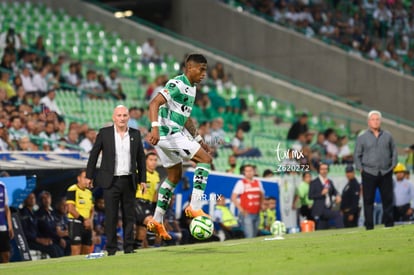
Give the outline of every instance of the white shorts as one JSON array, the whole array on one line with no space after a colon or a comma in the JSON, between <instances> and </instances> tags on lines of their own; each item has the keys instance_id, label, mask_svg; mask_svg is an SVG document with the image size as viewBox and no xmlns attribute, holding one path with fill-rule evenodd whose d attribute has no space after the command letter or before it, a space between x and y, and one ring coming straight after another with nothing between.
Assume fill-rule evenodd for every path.
<instances>
[{"instance_id":1,"label":"white shorts","mask_svg":"<svg viewBox=\"0 0 414 275\"><path fill-rule=\"evenodd\" d=\"M190 137L181 132L180 132L161 138L155 147L163 167L168 168L180 163L184 160L188 160L192 159L197 152L201 147L199 143Z\"/></svg>"}]
</instances>

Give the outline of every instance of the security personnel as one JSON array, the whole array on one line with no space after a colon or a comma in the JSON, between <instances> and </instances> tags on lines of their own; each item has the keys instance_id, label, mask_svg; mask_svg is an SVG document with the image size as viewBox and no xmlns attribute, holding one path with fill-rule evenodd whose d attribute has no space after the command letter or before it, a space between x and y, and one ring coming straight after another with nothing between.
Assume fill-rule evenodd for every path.
<instances>
[{"instance_id":1,"label":"security personnel","mask_svg":"<svg viewBox=\"0 0 414 275\"><path fill-rule=\"evenodd\" d=\"M348 165L345 170L346 176L348 181L344 188L342 192L342 199L340 209L343 214L344 227L358 227L358 222L360 211L359 203L361 192L361 186L355 177L354 169L352 165Z\"/></svg>"},{"instance_id":2,"label":"security personnel","mask_svg":"<svg viewBox=\"0 0 414 275\"><path fill-rule=\"evenodd\" d=\"M393 190L394 188L394 203L395 201L394 210L394 221L409 221L413 214L413 210L410 204L411 201L414 197L414 191L411 182L405 178L405 174L407 170L404 164L398 163L393 171L395 175Z\"/></svg>"},{"instance_id":3,"label":"security personnel","mask_svg":"<svg viewBox=\"0 0 414 275\"><path fill-rule=\"evenodd\" d=\"M93 211L94 207L92 193L88 188L88 182L86 178L86 169L81 169L77 178L77 183L69 187L66 194L67 200L66 202L68 206L69 232L69 236L71 240L71 255L88 254L91 249L92 241Z\"/></svg>"}]
</instances>

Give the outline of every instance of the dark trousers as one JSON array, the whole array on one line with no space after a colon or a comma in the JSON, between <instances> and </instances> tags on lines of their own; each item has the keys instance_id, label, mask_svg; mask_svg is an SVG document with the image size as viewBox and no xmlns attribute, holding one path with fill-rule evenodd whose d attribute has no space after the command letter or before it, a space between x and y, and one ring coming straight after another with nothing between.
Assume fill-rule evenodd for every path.
<instances>
[{"instance_id":1,"label":"dark trousers","mask_svg":"<svg viewBox=\"0 0 414 275\"><path fill-rule=\"evenodd\" d=\"M300 208L299 212L301 216L305 217L308 220L313 220L313 218L311 212L311 208L307 205L302 205Z\"/></svg>"},{"instance_id":2,"label":"dark trousers","mask_svg":"<svg viewBox=\"0 0 414 275\"><path fill-rule=\"evenodd\" d=\"M116 177L115 175L112 185L108 188L104 190L105 212L105 232L107 239L106 249L110 253L114 253L117 249L117 226L118 222L119 206L121 207L123 232L124 234L123 247L125 252L129 252L133 250L134 238L133 230L135 222L135 192L132 181L132 177L128 176Z\"/></svg>"},{"instance_id":3,"label":"dark trousers","mask_svg":"<svg viewBox=\"0 0 414 275\"><path fill-rule=\"evenodd\" d=\"M393 192L392 171L384 175L379 175L375 176L362 171L362 175L363 197L364 207L365 225L366 229L373 229L374 225L373 218L373 212L375 196L376 188L378 187L380 192L383 208L383 222L387 228L388 227L393 226L394 221L393 216Z\"/></svg>"},{"instance_id":4,"label":"dark trousers","mask_svg":"<svg viewBox=\"0 0 414 275\"><path fill-rule=\"evenodd\" d=\"M64 257L64 251L60 246L56 244L48 245L48 246L40 244L36 242L30 242L29 240L28 244L30 249L33 250L38 250L49 255L52 258Z\"/></svg>"},{"instance_id":5,"label":"dark trousers","mask_svg":"<svg viewBox=\"0 0 414 275\"><path fill-rule=\"evenodd\" d=\"M343 216L344 227L349 228L353 227L357 227L358 225L359 215L359 211L355 213L344 213ZM352 220L350 220L351 218L352 215Z\"/></svg>"},{"instance_id":6,"label":"dark trousers","mask_svg":"<svg viewBox=\"0 0 414 275\"><path fill-rule=\"evenodd\" d=\"M410 205L409 203L401 206L395 206L394 209L394 220L397 221L409 221L411 217L410 215L407 215L407 212L410 207Z\"/></svg>"},{"instance_id":7,"label":"dark trousers","mask_svg":"<svg viewBox=\"0 0 414 275\"><path fill-rule=\"evenodd\" d=\"M329 229L329 223L332 219L334 221L336 229L337 228L342 228L344 227L343 222L343 218L340 212L336 210L334 210L327 208L325 208L320 216L316 216L314 217L316 225L316 230Z\"/></svg>"}]
</instances>

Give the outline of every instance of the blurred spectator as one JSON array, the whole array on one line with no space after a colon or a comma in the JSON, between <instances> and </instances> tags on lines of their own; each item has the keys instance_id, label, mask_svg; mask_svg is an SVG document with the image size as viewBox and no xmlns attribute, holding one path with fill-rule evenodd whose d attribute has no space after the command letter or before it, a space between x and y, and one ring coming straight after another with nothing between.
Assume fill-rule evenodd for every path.
<instances>
[{"instance_id":1,"label":"blurred spectator","mask_svg":"<svg viewBox=\"0 0 414 275\"><path fill-rule=\"evenodd\" d=\"M162 60L160 53L155 43L155 40L152 38L148 38L146 42L142 45L142 56L141 61L144 63L154 62L155 63L160 63Z\"/></svg>"},{"instance_id":2,"label":"blurred spectator","mask_svg":"<svg viewBox=\"0 0 414 275\"><path fill-rule=\"evenodd\" d=\"M405 151L407 155L407 156L405 160L405 164L409 172L413 172L414 170L414 143L407 148L406 147Z\"/></svg>"},{"instance_id":3,"label":"blurred spectator","mask_svg":"<svg viewBox=\"0 0 414 275\"><path fill-rule=\"evenodd\" d=\"M7 128L6 127L3 123L0 122L0 151L5 151L14 150L15 148L15 146L10 139Z\"/></svg>"},{"instance_id":4,"label":"blurred spectator","mask_svg":"<svg viewBox=\"0 0 414 275\"><path fill-rule=\"evenodd\" d=\"M220 147L225 144L226 137L226 133L223 129L224 123L223 119L220 117L213 119L211 123L210 135L211 137L211 145L209 146Z\"/></svg>"},{"instance_id":5,"label":"blurred spectator","mask_svg":"<svg viewBox=\"0 0 414 275\"><path fill-rule=\"evenodd\" d=\"M306 113L302 113L297 121L292 124L288 132L287 139L290 140L297 140L300 134L304 134L308 132L308 116Z\"/></svg>"},{"instance_id":6,"label":"blurred spectator","mask_svg":"<svg viewBox=\"0 0 414 275\"><path fill-rule=\"evenodd\" d=\"M329 164L337 163L338 161L338 157L339 149L337 145L338 138L336 133L334 129L330 128L324 131L325 139L324 144L326 148L326 156L325 161Z\"/></svg>"},{"instance_id":7,"label":"blurred spectator","mask_svg":"<svg viewBox=\"0 0 414 275\"><path fill-rule=\"evenodd\" d=\"M292 209L296 209L299 208L299 215L305 219L308 220L313 220L313 218L311 212L313 201L314 200L309 199L308 194L309 196L309 188L312 178L311 174L308 172L304 172L302 175L302 182L296 187L294 201L293 199Z\"/></svg>"},{"instance_id":8,"label":"blurred spectator","mask_svg":"<svg viewBox=\"0 0 414 275\"><path fill-rule=\"evenodd\" d=\"M26 104L28 103L26 97L26 93L23 86L19 86L17 87L16 88L16 95L13 96L9 98L9 100L12 104L14 106L18 107L22 104Z\"/></svg>"},{"instance_id":9,"label":"blurred spectator","mask_svg":"<svg viewBox=\"0 0 414 275\"><path fill-rule=\"evenodd\" d=\"M64 240L69 248L70 248L70 241L68 227L69 229L69 221L67 216L68 212L68 208L66 204L66 199L67 198L63 197L59 199L58 199L53 212L57 227L56 230L59 237L64 239ZM71 254L71 250L69 249L65 249L65 256L69 256Z\"/></svg>"},{"instance_id":10,"label":"blurred spectator","mask_svg":"<svg viewBox=\"0 0 414 275\"><path fill-rule=\"evenodd\" d=\"M40 103L43 104L46 110L44 111L49 112L55 112L59 115L63 114L62 113L56 102L55 97L56 99L56 93L55 89L49 89L47 93L44 97L41 98Z\"/></svg>"},{"instance_id":11,"label":"blurred spectator","mask_svg":"<svg viewBox=\"0 0 414 275\"><path fill-rule=\"evenodd\" d=\"M244 140L244 133L243 129L239 128L238 128L236 132L235 136L232 141L232 148L233 154L237 157L260 157L261 153L259 149L255 148L245 147L243 140Z\"/></svg>"},{"instance_id":12,"label":"blurred spectator","mask_svg":"<svg viewBox=\"0 0 414 275\"><path fill-rule=\"evenodd\" d=\"M403 221L407 221L411 220L414 212L412 207L411 202L414 198L414 187L410 181L404 177L407 170L404 164L398 163L395 167L393 171L395 175L395 179L393 180L394 204L393 210L394 212L394 221L397 222Z\"/></svg>"},{"instance_id":13,"label":"blurred spectator","mask_svg":"<svg viewBox=\"0 0 414 275\"><path fill-rule=\"evenodd\" d=\"M229 155L228 159L228 163L229 167L226 169L226 173L239 174L240 168L240 167L237 162L237 157L234 155Z\"/></svg>"},{"instance_id":14,"label":"blurred spectator","mask_svg":"<svg viewBox=\"0 0 414 275\"><path fill-rule=\"evenodd\" d=\"M353 151L352 153L348 143L348 138L347 136L343 136L339 138L339 145L338 158L342 164L352 164L353 162Z\"/></svg>"},{"instance_id":15,"label":"blurred spectator","mask_svg":"<svg viewBox=\"0 0 414 275\"><path fill-rule=\"evenodd\" d=\"M10 118L9 136L11 141L14 142L18 140L23 136L27 135L28 133L26 128L25 128L21 118L18 116L14 116Z\"/></svg>"},{"instance_id":16,"label":"blurred spectator","mask_svg":"<svg viewBox=\"0 0 414 275\"><path fill-rule=\"evenodd\" d=\"M36 86L36 91L40 91L42 93L46 93L48 90L48 83L46 78L50 70L50 65L44 65L40 70L40 71L34 74L32 82L34 86L35 88Z\"/></svg>"},{"instance_id":17,"label":"blurred spectator","mask_svg":"<svg viewBox=\"0 0 414 275\"><path fill-rule=\"evenodd\" d=\"M212 157L215 158L218 156L217 153L217 147L213 144L210 131L210 123L206 121L204 122L199 123L198 134L203 138L204 142L210 146L210 152L209 152Z\"/></svg>"},{"instance_id":18,"label":"blurred spectator","mask_svg":"<svg viewBox=\"0 0 414 275\"><path fill-rule=\"evenodd\" d=\"M138 107L134 106L129 108L129 116L128 127L136 129L139 129L138 121L140 117L139 111Z\"/></svg>"},{"instance_id":19,"label":"blurred spectator","mask_svg":"<svg viewBox=\"0 0 414 275\"><path fill-rule=\"evenodd\" d=\"M81 80L78 75L77 72L77 67L76 63L72 62L74 63L70 63L69 68L69 72L65 75L66 83L71 86L73 87L77 87L81 84Z\"/></svg>"},{"instance_id":20,"label":"blurred spectator","mask_svg":"<svg viewBox=\"0 0 414 275\"><path fill-rule=\"evenodd\" d=\"M89 128L86 133L86 135L79 144L79 145L82 149L84 152L89 153L92 148L92 147L95 142L97 134L95 130L90 128Z\"/></svg>"},{"instance_id":21,"label":"blurred spectator","mask_svg":"<svg viewBox=\"0 0 414 275\"><path fill-rule=\"evenodd\" d=\"M59 153L65 153L70 152L72 151L68 148L67 147L67 142L65 138L61 137L58 142L56 148L52 151Z\"/></svg>"},{"instance_id":22,"label":"blurred spectator","mask_svg":"<svg viewBox=\"0 0 414 275\"><path fill-rule=\"evenodd\" d=\"M100 98L104 96L104 91L102 86L98 83L97 78L96 71L94 70L88 70L87 73L86 78L81 84L79 87L81 90L87 92L87 96L91 98Z\"/></svg>"},{"instance_id":23,"label":"blurred spectator","mask_svg":"<svg viewBox=\"0 0 414 275\"><path fill-rule=\"evenodd\" d=\"M31 102L32 109L34 113L42 113L43 111L43 106L41 102L40 102L42 97L41 97L40 93L36 92L37 93L32 93L31 97L32 103ZM26 95L28 95L27 93Z\"/></svg>"},{"instance_id":24,"label":"blurred spectator","mask_svg":"<svg viewBox=\"0 0 414 275\"><path fill-rule=\"evenodd\" d=\"M45 56L46 54L46 50L44 44L44 40L42 35L38 35L40 36L37 36L35 43L31 46L31 50L35 52L37 55L41 56Z\"/></svg>"},{"instance_id":25,"label":"blurred spectator","mask_svg":"<svg viewBox=\"0 0 414 275\"><path fill-rule=\"evenodd\" d=\"M15 62L15 55L12 53L5 51L1 60L0 67L1 71L7 71L10 73L16 73L18 70L17 64Z\"/></svg>"},{"instance_id":26,"label":"blurred spectator","mask_svg":"<svg viewBox=\"0 0 414 275\"><path fill-rule=\"evenodd\" d=\"M255 172L255 167L251 165L244 165L242 168L242 173L244 176L244 178L237 181L232 191L231 200L236 207L239 211L239 216L246 238L256 237L260 220L259 217L260 208L264 198L264 190L261 182L254 178Z\"/></svg>"},{"instance_id":27,"label":"blurred spectator","mask_svg":"<svg viewBox=\"0 0 414 275\"><path fill-rule=\"evenodd\" d=\"M41 138L45 140L41 142L44 144L47 144L52 150L56 148L57 146L57 142L59 139L58 135L56 133L55 125L53 122L49 121L45 124L44 132L43 130L39 135L40 139Z\"/></svg>"},{"instance_id":28,"label":"blurred spectator","mask_svg":"<svg viewBox=\"0 0 414 275\"><path fill-rule=\"evenodd\" d=\"M343 219L341 213L337 210L333 210L334 203L338 205L341 201L341 198L339 194L332 181L328 177L329 166L325 163L321 163L318 170L319 176L314 179L310 184L309 189L309 193L308 197L313 200L312 210L311 212L316 224L316 230L325 229L329 229L329 220L334 220L336 228L343 228Z\"/></svg>"},{"instance_id":29,"label":"blurred spectator","mask_svg":"<svg viewBox=\"0 0 414 275\"><path fill-rule=\"evenodd\" d=\"M0 47L3 51L7 51L11 53L16 54L21 48L21 39L19 35L15 32L14 26L10 26L8 30L7 31L0 34Z\"/></svg>"},{"instance_id":30,"label":"blurred spectator","mask_svg":"<svg viewBox=\"0 0 414 275\"><path fill-rule=\"evenodd\" d=\"M78 129L74 129L76 128L72 129L69 129L66 139L68 146L71 150L79 151L79 138Z\"/></svg>"},{"instance_id":31,"label":"blurred spectator","mask_svg":"<svg viewBox=\"0 0 414 275\"><path fill-rule=\"evenodd\" d=\"M8 263L10 259L10 255L11 249L10 242L14 237L14 233L12 221L7 192L6 185L0 180L0 263Z\"/></svg>"},{"instance_id":32,"label":"blurred spectator","mask_svg":"<svg viewBox=\"0 0 414 275\"><path fill-rule=\"evenodd\" d=\"M354 169L352 165L348 165L345 170L347 181L347 183L343 189L341 199L340 209L343 215L343 222L345 227L357 227L358 225L359 216L361 208L360 208L359 204L361 193L361 186L355 177Z\"/></svg>"},{"instance_id":33,"label":"blurred spectator","mask_svg":"<svg viewBox=\"0 0 414 275\"><path fill-rule=\"evenodd\" d=\"M25 135L24 135L20 137L17 142L17 150L22 151L38 151L38 146L37 146L30 140L29 136Z\"/></svg>"},{"instance_id":34,"label":"blurred spectator","mask_svg":"<svg viewBox=\"0 0 414 275\"><path fill-rule=\"evenodd\" d=\"M61 249L55 244L51 238L40 237L43 232L39 232L38 220L34 213L36 205L36 198L34 193L30 193L26 198L23 203L23 207L20 211L20 216L22 227L24 233L30 249L34 250L38 250L49 255L52 258L60 257L62 254Z\"/></svg>"},{"instance_id":35,"label":"blurred spectator","mask_svg":"<svg viewBox=\"0 0 414 275\"><path fill-rule=\"evenodd\" d=\"M276 198L272 197L266 197L264 200L260 213L259 212L260 220L258 230L258 235L270 235L272 234L270 230L271 226L276 220Z\"/></svg>"},{"instance_id":36,"label":"blurred spectator","mask_svg":"<svg viewBox=\"0 0 414 275\"><path fill-rule=\"evenodd\" d=\"M146 226L152 215L155 206L157 202L157 191L159 187L160 181L160 177L158 171L156 170L158 163L157 153L151 152L146 154L146 189L144 193L141 187L142 186L138 186L135 197L136 197L136 229L135 240L138 247L147 248L149 247L147 235L147 231ZM160 237L156 237L158 244L161 240ZM175 224L171 226L175 229ZM176 217L170 217L174 220ZM181 232L181 230L177 232Z\"/></svg>"},{"instance_id":37,"label":"blurred spectator","mask_svg":"<svg viewBox=\"0 0 414 275\"><path fill-rule=\"evenodd\" d=\"M262 177L265 178L271 178L275 175L273 171L271 169L267 169L263 171Z\"/></svg>"},{"instance_id":38,"label":"blurred spectator","mask_svg":"<svg viewBox=\"0 0 414 275\"><path fill-rule=\"evenodd\" d=\"M27 93L32 93L37 92L37 88L34 83L33 81L32 74L31 69L32 71L32 66L29 64L24 64L21 70L20 77L22 81L22 84L24 88Z\"/></svg>"},{"instance_id":39,"label":"blurred spectator","mask_svg":"<svg viewBox=\"0 0 414 275\"><path fill-rule=\"evenodd\" d=\"M105 250L106 238L104 231L105 217L105 206L104 199L101 197L97 197L95 201L94 211L93 222L93 237L94 243L95 249L94 247L94 252L99 252L103 250Z\"/></svg>"},{"instance_id":40,"label":"blurred spectator","mask_svg":"<svg viewBox=\"0 0 414 275\"><path fill-rule=\"evenodd\" d=\"M56 247L60 257L66 255L70 255L70 243L63 238L59 237L57 233L57 224L54 216L52 210L53 210L51 206L52 200L51 194L47 191L42 191L39 195L39 209L35 213L38 220L39 236L41 238L46 238L52 240Z\"/></svg>"},{"instance_id":41,"label":"blurred spectator","mask_svg":"<svg viewBox=\"0 0 414 275\"><path fill-rule=\"evenodd\" d=\"M121 82L119 78L118 79L118 74L117 70L113 69L110 69L109 74L109 76L105 79L106 87L112 98L119 100L125 100L126 96L123 92L123 90Z\"/></svg>"},{"instance_id":42,"label":"blurred spectator","mask_svg":"<svg viewBox=\"0 0 414 275\"><path fill-rule=\"evenodd\" d=\"M148 101L150 101L158 94L159 90L163 89L168 80L168 78L167 76L162 74L163 75L158 75L153 82L149 84L147 89L146 92L145 99Z\"/></svg>"},{"instance_id":43,"label":"blurred spectator","mask_svg":"<svg viewBox=\"0 0 414 275\"><path fill-rule=\"evenodd\" d=\"M393 17L391 12L385 5L384 1L378 1L377 7L374 11L373 16L375 29L379 37L384 38L387 36L389 26L390 26L392 22L391 21Z\"/></svg>"},{"instance_id":44,"label":"blurred spectator","mask_svg":"<svg viewBox=\"0 0 414 275\"><path fill-rule=\"evenodd\" d=\"M7 99L8 99L16 95L16 93L13 87L9 82L10 73L7 71L2 71L1 73L0 84L0 88L5 90L6 91Z\"/></svg>"},{"instance_id":45,"label":"blurred spectator","mask_svg":"<svg viewBox=\"0 0 414 275\"><path fill-rule=\"evenodd\" d=\"M212 218L217 228L218 234L221 241L232 239L244 238L244 234L242 229L237 219L226 205L226 198L222 195L220 195L217 200Z\"/></svg>"}]
</instances>

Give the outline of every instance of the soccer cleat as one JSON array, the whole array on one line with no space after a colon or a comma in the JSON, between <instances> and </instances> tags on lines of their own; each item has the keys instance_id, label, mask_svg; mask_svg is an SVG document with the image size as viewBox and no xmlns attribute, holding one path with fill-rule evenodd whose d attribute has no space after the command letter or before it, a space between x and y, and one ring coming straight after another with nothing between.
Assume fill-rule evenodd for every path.
<instances>
[{"instance_id":1,"label":"soccer cleat","mask_svg":"<svg viewBox=\"0 0 414 275\"><path fill-rule=\"evenodd\" d=\"M150 218L150 219L147 224L147 229L152 232L156 234L156 236L160 236L163 240L171 240L172 238L168 233L165 228L163 224L158 222L153 218Z\"/></svg>"},{"instance_id":2,"label":"soccer cleat","mask_svg":"<svg viewBox=\"0 0 414 275\"><path fill-rule=\"evenodd\" d=\"M207 217L211 219L212 218L201 209L197 210L191 209L193 208L189 205L185 210L185 215L189 218L194 218L199 216L203 216Z\"/></svg>"}]
</instances>

